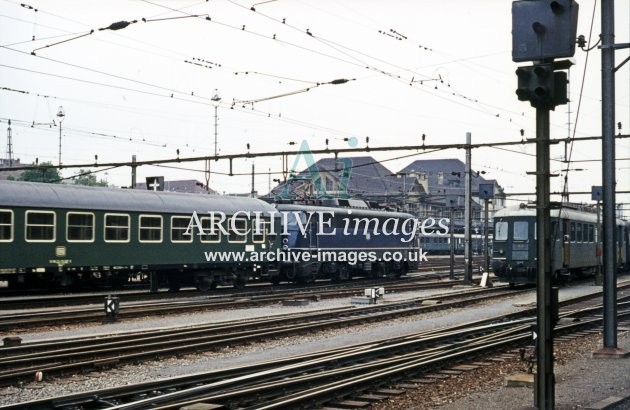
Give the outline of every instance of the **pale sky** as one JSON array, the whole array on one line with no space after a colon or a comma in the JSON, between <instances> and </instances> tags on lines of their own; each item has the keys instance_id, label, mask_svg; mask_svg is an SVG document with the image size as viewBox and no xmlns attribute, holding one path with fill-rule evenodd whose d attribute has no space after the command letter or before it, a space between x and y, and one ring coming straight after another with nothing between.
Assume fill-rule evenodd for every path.
<instances>
[{"instance_id":1,"label":"pale sky","mask_svg":"<svg viewBox=\"0 0 630 410\"><path fill-rule=\"evenodd\" d=\"M14 155L24 163L50 161L57 165L59 136L57 109L62 105L66 114L62 127L62 164L98 162L130 161L133 154L140 160L175 158L178 149L182 158L214 154L214 108L210 102L216 88L221 99L218 109L218 148L220 154L244 154L249 143L251 153L297 149L304 140L314 149L323 149L327 138L331 148L348 148L344 138L356 137L362 147L367 136L371 147L419 144L424 133L428 144L464 143L466 132L472 132L472 143L519 141L522 128L527 139L535 137L535 110L515 96L517 64L511 61L511 1L343 0L210 1L160 0L139 1L30 0L24 8L20 1L0 0L0 154L5 158L7 119L12 119ZM551 116L551 138L601 136L601 52L596 48L588 54L576 48L575 65L570 72L570 106L558 106ZM487 171L486 177L497 179L507 192L534 192L535 180L525 172L535 170L534 145L516 146L506 149L473 149L473 169ZM281 158L258 158L235 161L233 172L247 175L228 177L228 161L212 163L211 187L221 192L236 193L251 191L251 163L257 168L256 189L260 194L268 192L270 178L281 178ZM570 159L580 161L568 167L584 169L569 174L570 191L590 191L591 185L601 185L601 142L575 142ZM353 155L372 155L394 172L421 158L465 158L462 150L449 150L438 153L388 152ZM630 133L630 63L616 73L617 121L623 123L622 134ZM147 166L138 169L139 183L147 176L165 175L166 179L204 179L202 162L171 165L182 169ZM589 37L593 15L592 44L598 39L600 28L600 2L581 0L578 33ZM617 141L617 165L618 190L630 190L630 140ZM630 1L616 2L616 42L630 42ZM130 167L117 168L96 175L118 186L130 184ZM118 31L97 30L123 20L138 22ZM552 159L564 159L564 144L552 148ZM561 178L552 179L552 191L562 190ZM552 160L552 171L566 169L568 165ZM628 56L628 49L616 53L617 64ZM346 84L322 84L338 79L350 79ZM573 201L591 201L589 196L572 196ZM630 195L620 194L617 202L630 202ZM52 46L93 30L93 34ZM585 79L579 112L577 116L584 71ZM65 169L62 175L71 176L74 170Z\"/></svg>"}]
</instances>

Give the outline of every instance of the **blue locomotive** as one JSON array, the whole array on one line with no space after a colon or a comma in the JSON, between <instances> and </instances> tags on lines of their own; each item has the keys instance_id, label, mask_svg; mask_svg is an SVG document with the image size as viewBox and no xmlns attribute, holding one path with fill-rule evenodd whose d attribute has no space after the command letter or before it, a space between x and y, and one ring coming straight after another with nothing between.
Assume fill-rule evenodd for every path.
<instances>
[{"instance_id":1,"label":"blue locomotive","mask_svg":"<svg viewBox=\"0 0 630 410\"><path fill-rule=\"evenodd\" d=\"M594 274L601 261L601 251L598 246L597 233L597 214L583 207L569 206L550 210L551 224L551 268L552 280L556 282L576 277ZM511 283L536 283L537 261L536 209L523 205L505 208L496 212L494 219L495 225L493 243L492 267L495 274L499 279ZM619 268L627 267L629 252L629 235L630 223L617 219L618 239L616 254Z\"/></svg>"},{"instance_id":2,"label":"blue locomotive","mask_svg":"<svg viewBox=\"0 0 630 410\"><path fill-rule=\"evenodd\" d=\"M399 277L416 268L421 260L421 255L416 229L417 220L410 214L368 208L362 201L348 202L345 207L339 201L345 200L332 200L328 202L324 200L316 204L277 204L276 208L282 216L284 229L283 240L284 260L278 261L277 271L270 273L270 279L274 284L284 280L306 283L322 278L329 278L335 281L349 280L354 276L379 277Z\"/></svg>"}]
</instances>

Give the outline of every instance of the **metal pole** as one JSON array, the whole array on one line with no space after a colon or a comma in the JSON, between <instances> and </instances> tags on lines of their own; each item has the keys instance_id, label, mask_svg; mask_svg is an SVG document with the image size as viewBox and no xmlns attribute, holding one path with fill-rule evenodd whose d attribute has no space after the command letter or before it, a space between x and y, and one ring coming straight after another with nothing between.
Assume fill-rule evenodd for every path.
<instances>
[{"instance_id":1,"label":"metal pole","mask_svg":"<svg viewBox=\"0 0 630 410\"><path fill-rule=\"evenodd\" d=\"M465 214L464 216L465 222L464 257L465 261L464 274L464 284L472 284L472 254L471 231L471 150L471 132L466 132L466 153L465 176Z\"/></svg>"},{"instance_id":2,"label":"metal pole","mask_svg":"<svg viewBox=\"0 0 630 410\"><path fill-rule=\"evenodd\" d=\"M595 232L596 254L596 259L597 263L596 272L595 282L597 286L601 286L603 283L601 262L602 258L601 237L601 228L600 201L598 200L596 205L597 219Z\"/></svg>"},{"instance_id":3,"label":"metal pole","mask_svg":"<svg viewBox=\"0 0 630 410\"><path fill-rule=\"evenodd\" d=\"M455 253L454 230L454 209L451 204L449 215L450 219L450 225L449 229L450 237L450 266L449 279L454 281L454 273Z\"/></svg>"},{"instance_id":4,"label":"metal pole","mask_svg":"<svg viewBox=\"0 0 630 410\"><path fill-rule=\"evenodd\" d=\"M136 188L136 174L137 166L135 165L136 161L136 155L132 155L131 178L131 188L134 189Z\"/></svg>"},{"instance_id":5,"label":"metal pole","mask_svg":"<svg viewBox=\"0 0 630 410\"><path fill-rule=\"evenodd\" d=\"M489 199L485 199L484 220L484 241L485 253L486 267L485 271L489 273L490 267L490 262L489 241L489 233L488 226L489 212L488 208L489 204Z\"/></svg>"},{"instance_id":6,"label":"metal pole","mask_svg":"<svg viewBox=\"0 0 630 410\"><path fill-rule=\"evenodd\" d=\"M554 409L554 400L553 343L551 309L550 238L550 213L549 209L550 175L549 165L550 161L549 142L549 108L536 108L536 187L537 194L536 199L537 209L536 216L537 246L537 364L535 401L538 409Z\"/></svg>"},{"instance_id":7,"label":"metal pole","mask_svg":"<svg viewBox=\"0 0 630 410\"><path fill-rule=\"evenodd\" d=\"M604 348L617 348L617 328L616 317L617 313L616 298L615 246L616 242L615 211L615 143L614 139L615 113L614 42L614 0L602 0L601 7L601 16L602 90L602 157L603 243L604 284L603 289L604 318L603 325L603 342Z\"/></svg>"}]
</instances>

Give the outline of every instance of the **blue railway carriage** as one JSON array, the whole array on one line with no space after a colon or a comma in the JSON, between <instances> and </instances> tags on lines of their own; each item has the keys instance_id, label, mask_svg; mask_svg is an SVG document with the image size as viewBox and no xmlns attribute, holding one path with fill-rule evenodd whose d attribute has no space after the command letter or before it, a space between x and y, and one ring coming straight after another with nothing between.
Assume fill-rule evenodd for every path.
<instances>
[{"instance_id":1,"label":"blue railway carriage","mask_svg":"<svg viewBox=\"0 0 630 410\"><path fill-rule=\"evenodd\" d=\"M595 274L598 264L601 264L601 241L598 247L597 230L597 214L585 208L569 205L559 209L550 210L551 228L551 273L555 282L581 276ZM537 262L536 209L522 205L515 207L510 207L497 211L494 217L495 224L493 246L492 267L496 276L501 280L514 284L519 283L535 284L537 280ZM616 252L618 264L620 268L627 264L628 250L628 223L617 219L618 241Z\"/></svg>"},{"instance_id":2,"label":"blue railway carriage","mask_svg":"<svg viewBox=\"0 0 630 410\"><path fill-rule=\"evenodd\" d=\"M358 208L294 204L276 204L283 221L283 240L284 260L278 262L278 269L270 279L274 284L283 280L308 283L320 278L327 278L337 281L349 280L354 276L379 277L399 277L418 267L420 261L419 242L415 230L415 218L410 214L386 211L378 209Z\"/></svg>"},{"instance_id":3,"label":"blue railway carriage","mask_svg":"<svg viewBox=\"0 0 630 410\"><path fill-rule=\"evenodd\" d=\"M245 261L221 260L217 256L219 252L275 251L280 239L270 234L273 207L257 199L120 189L99 188L70 185L0 181L0 281L11 287L35 287L64 288L81 285L89 286L100 283L121 285L135 277L151 278L153 287L158 283L166 283L173 292L183 285L193 284L203 291L220 284L233 284L240 287L250 277L269 267L262 263L252 263ZM193 212L198 213L198 221L202 228L211 228L210 211L227 216L225 221L214 221L217 227L221 225L229 229L199 232L199 226L193 226ZM244 217L246 212L260 212L262 216L258 221ZM227 226L231 217L240 215L234 219L234 232ZM255 224L261 229L253 229Z\"/></svg>"}]
</instances>

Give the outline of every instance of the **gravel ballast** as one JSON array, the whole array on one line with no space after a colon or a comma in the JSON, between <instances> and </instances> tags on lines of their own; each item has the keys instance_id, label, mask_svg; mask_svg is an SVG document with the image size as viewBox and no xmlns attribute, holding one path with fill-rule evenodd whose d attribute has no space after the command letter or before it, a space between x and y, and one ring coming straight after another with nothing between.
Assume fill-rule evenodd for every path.
<instances>
[{"instance_id":1,"label":"gravel ballast","mask_svg":"<svg viewBox=\"0 0 630 410\"><path fill-rule=\"evenodd\" d=\"M46 380L38 383L32 382L19 387L0 388L0 405L16 403L49 397L142 382L229 367L333 348L444 327L520 310L534 302L536 294L533 290L517 297L482 303L471 307L434 312L425 315L401 318L383 323L370 323L346 329L333 329L322 332L278 339L242 346L229 346L216 351L144 362L139 365L124 365L112 370L86 373L59 380ZM270 307L210 312L164 318L128 321L102 326L63 328L39 332L25 332L20 334L24 342L72 336L121 332L159 327L184 326L202 323L236 320L248 317L257 317L330 308L349 305L349 298L316 302L304 307L287 307L276 305ZM563 299L597 291L596 287L585 285L562 288L559 297ZM385 301L415 297L427 297L430 293L426 291L385 296ZM530 398L525 404L532 404ZM470 393L476 390L471 388Z\"/></svg>"}]
</instances>

